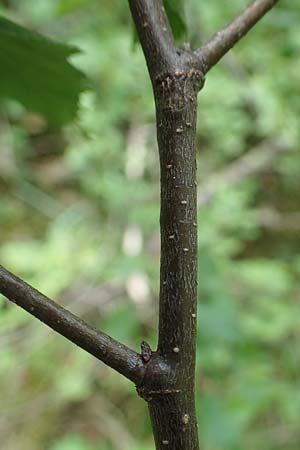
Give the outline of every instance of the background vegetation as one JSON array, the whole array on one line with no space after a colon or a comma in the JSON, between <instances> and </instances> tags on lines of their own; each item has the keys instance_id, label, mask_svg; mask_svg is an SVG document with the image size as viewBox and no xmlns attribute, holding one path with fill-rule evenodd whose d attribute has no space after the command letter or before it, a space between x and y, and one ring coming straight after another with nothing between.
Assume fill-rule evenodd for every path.
<instances>
[{"instance_id":1,"label":"background vegetation","mask_svg":"<svg viewBox=\"0 0 300 450\"><path fill-rule=\"evenodd\" d=\"M299 87L300 59L299 5L297 0L283 0L209 75L199 99L198 163L199 193L199 308L197 368L197 402L201 438L204 450L299 450L300 380L299 312L300 244L300 173L299 139L300 92ZM8 0L1 2L0 13L56 39L79 46L83 51L71 60L89 76L93 89L81 95L78 116L71 125L59 129L11 100L1 101L0 128L0 262L93 324L138 350L140 341L145 338L155 347L157 322L159 259L159 175L152 92L140 46L136 44L127 2L117 0ZM153 446L146 406L128 382L2 298L0 302L0 423L1 448L11 450L151 450ZM235 0L230 2L185 0L185 16L192 45L198 45L245 6L247 0Z\"/></svg>"}]
</instances>

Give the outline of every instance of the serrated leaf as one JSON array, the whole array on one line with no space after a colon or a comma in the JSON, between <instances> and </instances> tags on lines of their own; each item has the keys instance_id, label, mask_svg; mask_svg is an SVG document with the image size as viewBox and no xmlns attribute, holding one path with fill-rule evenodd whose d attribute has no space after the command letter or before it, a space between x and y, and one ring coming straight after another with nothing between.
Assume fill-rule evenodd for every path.
<instances>
[{"instance_id":1,"label":"serrated leaf","mask_svg":"<svg viewBox=\"0 0 300 450\"><path fill-rule=\"evenodd\" d=\"M0 99L12 98L23 104L26 109L43 115L51 124L60 125L73 119L76 113L79 95L87 86L86 78L80 71L70 64L68 58L79 51L76 47L57 43L25 28L1 16L0 19Z\"/></svg>"},{"instance_id":2,"label":"serrated leaf","mask_svg":"<svg viewBox=\"0 0 300 450\"><path fill-rule=\"evenodd\" d=\"M183 17L183 8L182 1L176 0L164 0L164 5L175 39L180 39L184 37L187 33L187 29L185 21Z\"/></svg>"}]
</instances>

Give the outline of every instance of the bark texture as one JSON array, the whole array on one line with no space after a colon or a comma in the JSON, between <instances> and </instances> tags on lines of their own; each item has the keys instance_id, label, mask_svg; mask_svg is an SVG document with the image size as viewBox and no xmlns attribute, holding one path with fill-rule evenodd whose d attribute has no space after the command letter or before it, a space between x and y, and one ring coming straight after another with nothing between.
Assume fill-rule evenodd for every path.
<instances>
[{"instance_id":1,"label":"bark texture","mask_svg":"<svg viewBox=\"0 0 300 450\"><path fill-rule=\"evenodd\" d=\"M160 217L161 235L160 307L159 314L159 339L157 352L154 353L146 367L146 373L140 393L148 402L156 446L157 450L169 448L174 450L187 449L194 450L198 449L198 438L194 396L197 293L197 236L196 181L196 157L195 138L196 134L197 94L203 83L203 74L194 68L194 59L192 54L185 54L184 63L175 68L165 72L156 77L153 84L156 104L157 122L157 134L160 158L161 182L161 213Z\"/></svg>"},{"instance_id":2,"label":"bark texture","mask_svg":"<svg viewBox=\"0 0 300 450\"><path fill-rule=\"evenodd\" d=\"M184 50L176 48L163 5L162 0L129 0L131 10L140 38L152 83L156 107L157 135L160 159L161 187L161 212L160 217L161 239L161 249L159 327L158 349L147 358L145 376L137 391L148 403L156 447L157 450L169 449L176 450L198 450L199 446L194 396L196 348L197 292L197 202L196 179L196 150L195 146L197 109L197 95L204 84L204 75L258 20L269 9L275 4L276 0L256 0L224 30L218 34L201 49L193 52L186 45Z\"/></svg>"},{"instance_id":3,"label":"bark texture","mask_svg":"<svg viewBox=\"0 0 300 450\"><path fill-rule=\"evenodd\" d=\"M145 377L138 389L139 394L148 402L156 449L195 450L199 448L194 396L197 293L197 209L196 186L196 150L195 146L197 110L197 95L204 83L203 74L199 65L199 61L191 50L177 50L169 27L165 26L167 19L161 1L144 1L129 1L140 37L152 82L156 108L157 134L160 159L161 185L161 212L160 216L161 240L159 331L158 348L147 363ZM151 14L156 20L151 27ZM148 44L151 35L152 45Z\"/></svg>"}]
</instances>

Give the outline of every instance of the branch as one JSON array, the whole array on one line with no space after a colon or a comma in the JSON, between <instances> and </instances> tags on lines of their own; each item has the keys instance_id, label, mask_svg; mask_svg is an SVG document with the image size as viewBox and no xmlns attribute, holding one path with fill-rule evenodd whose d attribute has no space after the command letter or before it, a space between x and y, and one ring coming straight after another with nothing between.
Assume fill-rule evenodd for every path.
<instances>
[{"instance_id":1,"label":"branch","mask_svg":"<svg viewBox=\"0 0 300 450\"><path fill-rule=\"evenodd\" d=\"M123 375L138 385L142 381L144 374L144 364L141 356L126 346L116 341L104 333L93 328L70 312L54 302L26 283L8 271L0 265L0 293L16 304L77 345Z\"/></svg>"},{"instance_id":2,"label":"branch","mask_svg":"<svg viewBox=\"0 0 300 450\"><path fill-rule=\"evenodd\" d=\"M153 79L162 72L169 69L170 63L176 55L176 46L165 10L163 5L162 0L129 0L129 5L144 53L151 78Z\"/></svg>"},{"instance_id":3,"label":"branch","mask_svg":"<svg viewBox=\"0 0 300 450\"><path fill-rule=\"evenodd\" d=\"M196 50L195 54L200 58L205 74L251 29L272 7L274 7L278 0L254 0L245 10L221 31L216 34L200 49Z\"/></svg>"}]
</instances>

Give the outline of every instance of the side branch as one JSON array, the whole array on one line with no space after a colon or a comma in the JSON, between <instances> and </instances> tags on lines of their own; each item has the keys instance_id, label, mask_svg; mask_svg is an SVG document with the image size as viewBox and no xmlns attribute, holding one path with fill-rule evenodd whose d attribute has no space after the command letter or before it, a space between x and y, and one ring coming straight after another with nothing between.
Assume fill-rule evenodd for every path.
<instances>
[{"instance_id":1,"label":"side branch","mask_svg":"<svg viewBox=\"0 0 300 450\"><path fill-rule=\"evenodd\" d=\"M11 301L21 307L60 334L123 375L137 385L142 381L144 374L144 363L141 356L126 346L116 341L104 333L95 329L65 309L48 298L1 266L0 267L0 292Z\"/></svg>"},{"instance_id":2,"label":"side branch","mask_svg":"<svg viewBox=\"0 0 300 450\"><path fill-rule=\"evenodd\" d=\"M129 0L129 5L144 53L150 75L152 80L163 71L167 71L170 67L170 63L176 58L176 46L167 16L163 4L162 0Z\"/></svg>"},{"instance_id":3,"label":"side branch","mask_svg":"<svg viewBox=\"0 0 300 450\"><path fill-rule=\"evenodd\" d=\"M195 52L196 56L201 60L202 66L205 72L206 73L252 28L279 0L254 0L245 10L221 31L216 34L201 48Z\"/></svg>"}]
</instances>

